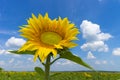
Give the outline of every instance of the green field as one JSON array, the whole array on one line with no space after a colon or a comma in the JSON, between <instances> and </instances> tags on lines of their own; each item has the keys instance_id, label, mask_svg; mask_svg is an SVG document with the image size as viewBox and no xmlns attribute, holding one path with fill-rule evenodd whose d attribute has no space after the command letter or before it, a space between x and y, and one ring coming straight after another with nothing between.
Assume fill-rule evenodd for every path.
<instances>
[{"instance_id":1,"label":"green field","mask_svg":"<svg viewBox=\"0 0 120 80\"><path fill-rule=\"evenodd\" d=\"M52 72L51 74L55 76L51 76L51 80L120 80L120 72ZM42 80L39 78L39 74L38 74L35 72L11 72L13 71L9 72L2 71L1 73L0 71L0 80Z\"/></svg>"}]
</instances>

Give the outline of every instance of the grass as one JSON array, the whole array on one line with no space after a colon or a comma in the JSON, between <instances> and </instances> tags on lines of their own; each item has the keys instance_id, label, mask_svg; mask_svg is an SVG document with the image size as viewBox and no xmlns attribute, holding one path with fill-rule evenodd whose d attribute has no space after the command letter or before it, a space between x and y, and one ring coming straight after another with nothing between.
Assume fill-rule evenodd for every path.
<instances>
[{"instance_id":1,"label":"grass","mask_svg":"<svg viewBox=\"0 0 120 80\"><path fill-rule=\"evenodd\" d=\"M120 80L120 72L53 72L50 74L53 74L53 76L51 76L51 80ZM40 75L35 72L15 72L9 71L11 72L3 71L1 72L0 73L0 80L41 80L39 76Z\"/></svg>"}]
</instances>

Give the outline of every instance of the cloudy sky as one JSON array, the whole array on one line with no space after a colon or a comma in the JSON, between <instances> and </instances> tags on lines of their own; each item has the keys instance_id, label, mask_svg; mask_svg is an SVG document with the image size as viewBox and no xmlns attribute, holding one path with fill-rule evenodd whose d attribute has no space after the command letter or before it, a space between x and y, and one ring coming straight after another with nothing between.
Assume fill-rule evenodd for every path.
<instances>
[{"instance_id":1,"label":"cloudy sky","mask_svg":"<svg viewBox=\"0 0 120 80\"><path fill-rule=\"evenodd\" d=\"M37 66L44 67L38 62L40 61L34 62L33 61L33 56L29 55L17 55L9 53L7 50L13 50L17 49L25 43L25 39L18 35L21 34L18 32L19 28L19 26L26 24L27 24L27 19L30 18L32 13L33 13L37 16L39 13L43 15L47 12L48 12L50 18L55 19L53 18L58 18L60 15L62 18L67 17L73 23L75 23L76 27L78 27L81 33L78 35L79 41L76 41L79 45L71 50L74 54L80 57L86 62L91 65L94 69L98 70L115 71L120 71L120 37L119 33L120 29L120 0L0 0L0 67L4 68L5 70L30 71L34 70L34 67ZM70 61L61 59L57 61L57 62L53 64L51 70L62 71L67 70L65 71L87 70L87 69Z\"/></svg>"}]
</instances>

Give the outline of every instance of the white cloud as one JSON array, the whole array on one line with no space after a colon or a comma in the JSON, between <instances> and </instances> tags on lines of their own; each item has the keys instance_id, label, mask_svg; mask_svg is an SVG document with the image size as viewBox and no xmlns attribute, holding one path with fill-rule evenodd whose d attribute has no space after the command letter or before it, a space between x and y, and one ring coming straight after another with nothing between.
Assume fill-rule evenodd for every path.
<instances>
[{"instance_id":1,"label":"white cloud","mask_svg":"<svg viewBox=\"0 0 120 80\"><path fill-rule=\"evenodd\" d=\"M5 64L5 62L4 61L0 61L0 65L4 66Z\"/></svg>"},{"instance_id":2,"label":"white cloud","mask_svg":"<svg viewBox=\"0 0 120 80\"><path fill-rule=\"evenodd\" d=\"M104 64L107 64L107 61L105 60L101 62Z\"/></svg>"},{"instance_id":3,"label":"white cloud","mask_svg":"<svg viewBox=\"0 0 120 80\"><path fill-rule=\"evenodd\" d=\"M10 37L12 38L9 38L5 44L6 46L12 49L16 49L22 46L26 41L24 39L20 38Z\"/></svg>"},{"instance_id":4,"label":"white cloud","mask_svg":"<svg viewBox=\"0 0 120 80\"><path fill-rule=\"evenodd\" d=\"M98 40L106 41L110 38L113 37L108 33L101 33L99 34L98 35Z\"/></svg>"},{"instance_id":5,"label":"white cloud","mask_svg":"<svg viewBox=\"0 0 120 80\"><path fill-rule=\"evenodd\" d=\"M31 61L33 59L29 57L27 60Z\"/></svg>"},{"instance_id":6,"label":"white cloud","mask_svg":"<svg viewBox=\"0 0 120 80\"><path fill-rule=\"evenodd\" d=\"M120 56L120 48L115 48L112 53L113 55Z\"/></svg>"},{"instance_id":7,"label":"white cloud","mask_svg":"<svg viewBox=\"0 0 120 80\"><path fill-rule=\"evenodd\" d=\"M9 60L9 63L13 63L15 59L13 58Z\"/></svg>"},{"instance_id":8,"label":"white cloud","mask_svg":"<svg viewBox=\"0 0 120 80\"><path fill-rule=\"evenodd\" d=\"M0 55L11 55L15 57L20 57L20 55L11 53L8 51L12 50L17 49L25 43L25 40L21 39L23 38L18 38L12 37L6 41L5 46L9 47L7 48L9 49L4 49L0 44Z\"/></svg>"},{"instance_id":9,"label":"white cloud","mask_svg":"<svg viewBox=\"0 0 120 80\"><path fill-rule=\"evenodd\" d=\"M0 54L10 54L10 52L6 51L8 50L2 49L0 50Z\"/></svg>"},{"instance_id":10,"label":"white cloud","mask_svg":"<svg viewBox=\"0 0 120 80\"><path fill-rule=\"evenodd\" d=\"M20 64L21 66L23 63L23 61L17 60L15 65L14 63L14 66L18 66L18 68Z\"/></svg>"},{"instance_id":11,"label":"white cloud","mask_svg":"<svg viewBox=\"0 0 120 80\"><path fill-rule=\"evenodd\" d=\"M82 45L81 48L81 49L85 51L90 51L88 50L93 51L103 52L101 51L107 52L108 50L108 46L102 41L95 41L91 42L88 42Z\"/></svg>"},{"instance_id":12,"label":"white cloud","mask_svg":"<svg viewBox=\"0 0 120 80\"><path fill-rule=\"evenodd\" d=\"M33 58L29 57L28 58L27 60L31 62L33 62Z\"/></svg>"},{"instance_id":13,"label":"white cloud","mask_svg":"<svg viewBox=\"0 0 120 80\"><path fill-rule=\"evenodd\" d=\"M0 30L0 34L10 35L14 35L18 33L15 31L13 31L9 30L11 31L7 30Z\"/></svg>"},{"instance_id":14,"label":"white cloud","mask_svg":"<svg viewBox=\"0 0 120 80\"><path fill-rule=\"evenodd\" d=\"M64 65L62 66L67 65L72 65L76 63L74 63L69 60L64 60L61 62L59 61L55 63L58 65Z\"/></svg>"},{"instance_id":15,"label":"white cloud","mask_svg":"<svg viewBox=\"0 0 120 80\"><path fill-rule=\"evenodd\" d=\"M9 53L15 57L17 57L18 58L22 56L19 54Z\"/></svg>"},{"instance_id":16,"label":"white cloud","mask_svg":"<svg viewBox=\"0 0 120 80\"><path fill-rule=\"evenodd\" d=\"M95 63L96 64L101 65L99 64L104 64L102 65L109 63L105 60L101 60L103 61L96 60Z\"/></svg>"},{"instance_id":17,"label":"white cloud","mask_svg":"<svg viewBox=\"0 0 120 80\"><path fill-rule=\"evenodd\" d=\"M1 46L3 45L0 45L0 49L5 49Z\"/></svg>"},{"instance_id":18,"label":"white cloud","mask_svg":"<svg viewBox=\"0 0 120 80\"><path fill-rule=\"evenodd\" d=\"M82 24L80 26L81 31L83 35L83 37L86 41L86 43L84 43L81 47L82 50L95 51L103 52L107 52L109 49L107 45L106 43L105 45L105 41L109 40L112 36L108 33L105 33L101 32L100 27L100 25L96 24L93 23L87 20L83 20Z\"/></svg>"},{"instance_id":19,"label":"white cloud","mask_svg":"<svg viewBox=\"0 0 120 80\"><path fill-rule=\"evenodd\" d=\"M6 51L0 44L0 55L6 53Z\"/></svg>"},{"instance_id":20,"label":"white cloud","mask_svg":"<svg viewBox=\"0 0 120 80\"><path fill-rule=\"evenodd\" d=\"M89 51L87 57L87 59L95 59L96 57L91 53L93 52Z\"/></svg>"},{"instance_id":21,"label":"white cloud","mask_svg":"<svg viewBox=\"0 0 120 80\"><path fill-rule=\"evenodd\" d=\"M4 54L6 52L3 48L1 51L0 49L0 54Z\"/></svg>"},{"instance_id":22,"label":"white cloud","mask_svg":"<svg viewBox=\"0 0 120 80\"><path fill-rule=\"evenodd\" d=\"M21 55L12 53L9 52L9 50L1 49L0 51L0 55L11 55L15 57L21 57Z\"/></svg>"},{"instance_id":23,"label":"white cloud","mask_svg":"<svg viewBox=\"0 0 120 80\"><path fill-rule=\"evenodd\" d=\"M101 62L99 61L95 61L95 64L101 64Z\"/></svg>"}]
</instances>

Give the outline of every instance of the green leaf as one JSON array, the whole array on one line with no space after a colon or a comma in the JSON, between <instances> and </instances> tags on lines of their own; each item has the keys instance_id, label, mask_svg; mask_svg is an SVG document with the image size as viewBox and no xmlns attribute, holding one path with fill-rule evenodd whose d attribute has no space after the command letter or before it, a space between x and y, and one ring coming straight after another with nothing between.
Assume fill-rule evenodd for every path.
<instances>
[{"instance_id":1,"label":"green leaf","mask_svg":"<svg viewBox=\"0 0 120 80\"><path fill-rule=\"evenodd\" d=\"M36 51L22 51L18 52L18 50L13 50L15 51L8 51L15 54L25 54L34 55Z\"/></svg>"},{"instance_id":2,"label":"green leaf","mask_svg":"<svg viewBox=\"0 0 120 80\"><path fill-rule=\"evenodd\" d=\"M79 57L72 54L69 50L66 50L62 52L61 50L62 53L60 53L60 57L66 59L67 59L81 65L92 70L95 70L93 68L86 63Z\"/></svg>"},{"instance_id":3,"label":"green leaf","mask_svg":"<svg viewBox=\"0 0 120 80\"><path fill-rule=\"evenodd\" d=\"M36 67L34 68L35 70L39 75L41 79L42 80L44 80L45 73L44 73L43 69L39 67Z\"/></svg>"},{"instance_id":4,"label":"green leaf","mask_svg":"<svg viewBox=\"0 0 120 80\"><path fill-rule=\"evenodd\" d=\"M51 75L50 74L50 78L53 78L61 74L62 73L55 73Z\"/></svg>"}]
</instances>

